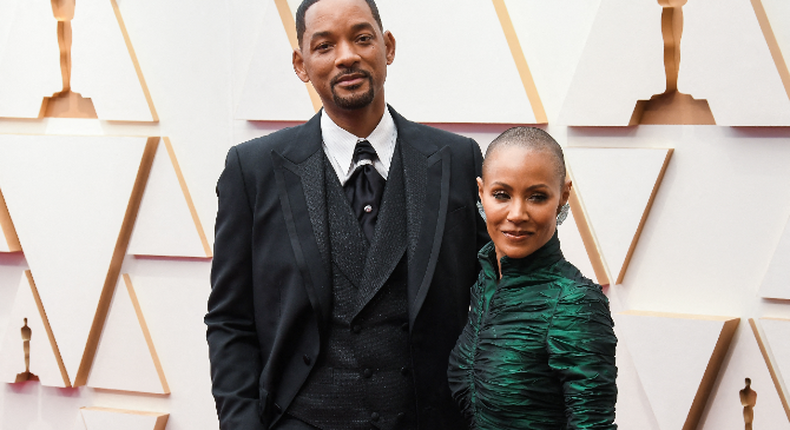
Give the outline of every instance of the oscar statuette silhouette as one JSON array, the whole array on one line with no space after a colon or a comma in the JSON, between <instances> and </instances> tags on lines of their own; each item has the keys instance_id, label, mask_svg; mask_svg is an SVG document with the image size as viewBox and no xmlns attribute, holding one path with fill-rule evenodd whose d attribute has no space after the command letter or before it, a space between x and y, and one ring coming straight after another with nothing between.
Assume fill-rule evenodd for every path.
<instances>
[{"instance_id":1,"label":"oscar statuette silhouette","mask_svg":"<svg viewBox=\"0 0 790 430\"><path fill-rule=\"evenodd\" d=\"M71 22L74 16L76 4L76 0L51 0L52 9L57 22L57 31L60 54L60 64L62 80L62 90L43 100L39 117L86 118L97 118L92 101L71 90L71 79L72 59L71 55L72 41L72 29Z\"/></svg>"},{"instance_id":2,"label":"oscar statuette silhouette","mask_svg":"<svg viewBox=\"0 0 790 430\"><path fill-rule=\"evenodd\" d=\"M739 392L740 401L743 407L743 414L745 426L745 430L752 430L753 428L754 413L753 409L756 405L757 393L751 389L751 378L745 378L745 387L741 390Z\"/></svg>"},{"instance_id":3,"label":"oscar statuette silhouette","mask_svg":"<svg viewBox=\"0 0 790 430\"><path fill-rule=\"evenodd\" d=\"M32 336L32 331L26 322L28 322L27 318L24 318L24 324L21 328L21 334L23 342L23 346L25 365L25 371L21 373L17 374L15 381L16 383L28 381L37 381L39 380L38 376L30 372L30 343Z\"/></svg>"},{"instance_id":4,"label":"oscar statuette silhouette","mask_svg":"<svg viewBox=\"0 0 790 430\"><path fill-rule=\"evenodd\" d=\"M666 89L664 93L654 95L648 100L638 100L628 125L649 124L716 124L707 100L702 99L695 99L690 95L679 92L677 86L680 67L680 42L683 30L683 15L682 8L688 0L657 0L662 7L662 32L664 43L664 61L666 80Z\"/></svg>"}]
</instances>

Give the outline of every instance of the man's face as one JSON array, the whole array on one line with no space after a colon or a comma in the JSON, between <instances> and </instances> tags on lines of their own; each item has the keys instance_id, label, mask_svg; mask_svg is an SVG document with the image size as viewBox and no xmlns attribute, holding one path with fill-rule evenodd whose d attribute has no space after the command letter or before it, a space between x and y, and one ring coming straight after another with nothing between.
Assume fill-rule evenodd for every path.
<instances>
[{"instance_id":1,"label":"man's face","mask_svg":"<svg viewBox=\"0 0 790 430\"><path fill-rule=\"evenodd\" d=\"M389 32L383 33L376 22L368 5L364 0L321 0L309 7L305 14L305 30L301 47L293 55L294 69L301 80L312 83L320 97L325 109L332 111L338 109L347 110L362 109L374 103L384 105L383 87L386 76L386 67L394 60L395 40Z\"/></svg>"}]
</instances>

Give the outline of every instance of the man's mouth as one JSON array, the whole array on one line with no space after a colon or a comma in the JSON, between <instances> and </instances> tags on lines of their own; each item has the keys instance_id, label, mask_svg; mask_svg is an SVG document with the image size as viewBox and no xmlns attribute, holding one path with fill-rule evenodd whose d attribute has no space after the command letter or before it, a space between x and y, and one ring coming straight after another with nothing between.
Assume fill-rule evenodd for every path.
<instances>
[{"instance_id":1,"label":"man's mouth","mask_svg":"<svg viewBox=\"0 0 790 430\"><path fill-rule=\"evenodd\" d=\"M334 77L331 82L331 86L334 87L339 85L344 88L355 88L361 85L365 81L363 80L369 79L369 73L360 70L344 72Z\"/></svg>"}]
</instances>

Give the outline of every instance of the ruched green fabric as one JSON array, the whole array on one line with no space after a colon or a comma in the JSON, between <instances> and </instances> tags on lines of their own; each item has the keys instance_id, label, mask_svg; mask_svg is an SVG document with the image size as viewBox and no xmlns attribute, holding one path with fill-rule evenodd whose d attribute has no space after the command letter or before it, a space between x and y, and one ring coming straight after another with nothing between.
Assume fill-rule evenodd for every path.
<instances>
[{"instance_id":1,"label":"ruched green fabric","mask_svg":"<svg viewBox=\"0 0 790 430\"><path fill-rule=\"evenodd\" d=\"M585 277L571 264L563 258L556 233L547 244L526 258L518 259L502 258L502 279L498 280L495 248L490 242L478 254L483 268L471 292L472 300L468 322L451 354L448 374L451 390L473 429L486 430L519 429L615 429L614 411L617 394L615 355L616 339L607 299L600 286Z\"/></svg>"}]
</instances>

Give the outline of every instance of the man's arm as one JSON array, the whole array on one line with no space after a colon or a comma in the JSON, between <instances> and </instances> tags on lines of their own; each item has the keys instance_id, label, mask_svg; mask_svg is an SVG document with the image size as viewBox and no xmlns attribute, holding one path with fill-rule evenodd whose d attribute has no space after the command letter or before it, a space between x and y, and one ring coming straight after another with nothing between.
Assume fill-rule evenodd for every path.
<instances>
[{"instance_id":1,"label":"man's arm","mask_svg":"<svg viewBox=\"0 0 790 430\"><path fill-rule=\"evenodd\" d=\"M236 430L254 430L263 429L259 414L260 405L258 383L262 367L259 346L256 333L253 300L252 256L251 244L252 240L253 208L249 200L237 149L233 147L228 154L225 168L217 184L218 208L215 229L214 255L211 274L212 289L208 302L208 312L205 317L211 367L212 387L221 429Z\"/></svg>"},{"instance_id":2,"label":"man's arm","mask_svg":"<svg viewBox=\"0 0 790 430\"><path fill-rule=\"evenodd\" d=\"M490 238L487 229L485 220L482 215L476 218L477 228L477 250L481 249L484 245L490 241ZM475 181L477 177L482 177L482 159L483 159L479 145L475 140L471 139L472 143L472 147L475 173ZM482 211L482 206L479 206L479 210ZM477 188L475 184L475 189Z\"/></svg>"}]
</instances>

